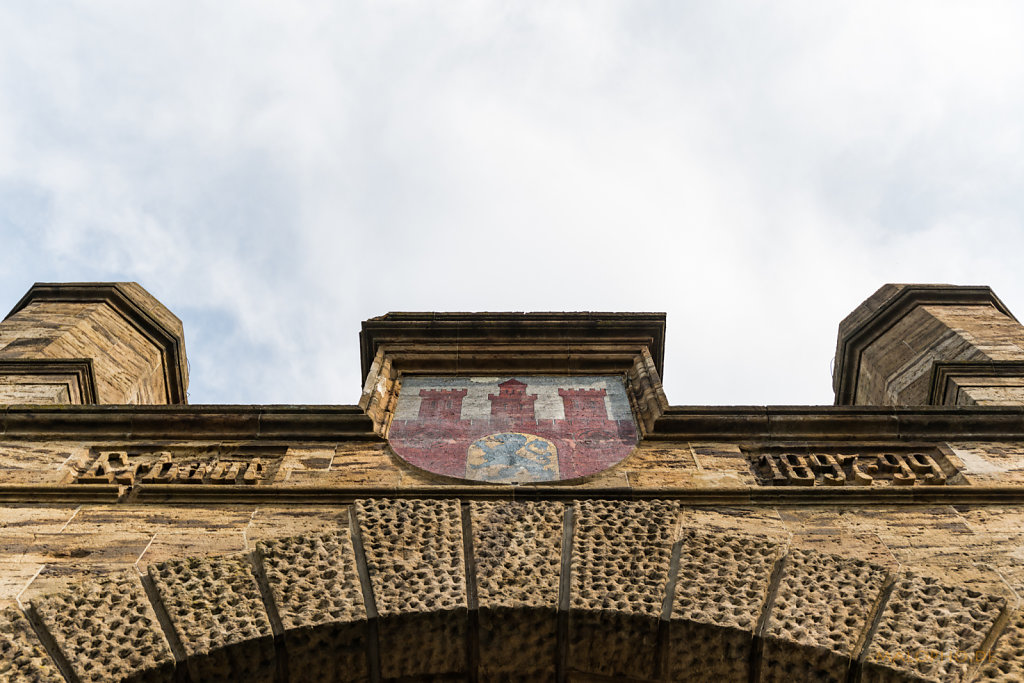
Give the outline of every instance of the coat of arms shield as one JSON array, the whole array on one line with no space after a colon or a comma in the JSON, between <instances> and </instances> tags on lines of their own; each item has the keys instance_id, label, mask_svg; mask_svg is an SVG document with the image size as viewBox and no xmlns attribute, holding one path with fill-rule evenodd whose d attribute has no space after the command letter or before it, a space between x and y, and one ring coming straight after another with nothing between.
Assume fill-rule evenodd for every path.
<instances>
[{"instance_id":1,"label":"coat of arms shield","mask_svg":"<svg viewBox=\"0 0 1024 683\"><path fill-rule=\"evenodd\" d=\"M637 429L621 376L560 377L556 376L492 377L437 377L413 376L404 377L395 415L390 428L389 441L396 454L413 465L436 474L490 483L532 483L575 479L600 472L625 458L637 443Z\"/></svg>"}]
</instances>

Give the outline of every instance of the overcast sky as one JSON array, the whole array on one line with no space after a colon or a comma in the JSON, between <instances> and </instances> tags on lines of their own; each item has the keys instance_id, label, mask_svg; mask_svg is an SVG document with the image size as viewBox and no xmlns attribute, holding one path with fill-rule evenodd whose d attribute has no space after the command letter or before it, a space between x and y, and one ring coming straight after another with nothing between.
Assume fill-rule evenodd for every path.
<instances>
[{"instance_id":1,"label":"overcast sky","mask_svg":"<svg viewBox=\"0 0 1024 683\"><path fill-rule=\"evenodd\" d=\"M0 4L0 305L8 311L34 281L136 280L184 320L191 371L190 403L354 403L360 394L357 333L361 320L391 310L638 310L668 313L664 386L672 404L831 404L830 370L838 322L885 281L990 284L1011 309L1024 316L1024 6L1017 2L678 2L456 2L148 2L90 1Z\"/></svg>"}]
</instances>

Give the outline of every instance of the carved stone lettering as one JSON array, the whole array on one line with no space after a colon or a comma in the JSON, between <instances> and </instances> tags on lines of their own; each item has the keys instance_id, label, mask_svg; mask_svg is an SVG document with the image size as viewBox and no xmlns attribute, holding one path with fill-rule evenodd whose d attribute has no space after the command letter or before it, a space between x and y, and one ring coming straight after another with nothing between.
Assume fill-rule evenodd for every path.
<instances>
[{"instance_id":1,"label":"carved stone lettering","mask_svg":"<svg viewBox=\"0 0 1024 683\"><path fill-rule=\"evenodd\" d=\"M72 481L78 484L118 484L130 486L137 484L198 484L253 485L269 483L273 480L283 455L283 448L276 452L263 448L258 449L213 447L202 449L144 449L120 450L108 448L93 448L87 463Z\"/></svg>"},{"instance_id":2,"label":"carved stone lettering","mask_svg":"<svg viewBox=\"0 0 1024 683\"><path fill-rule=\"evenodd\" d=\"M932 446L912 449L900 445L892 447L865 448L853 452L849 447L829 448L811 448L804 446L789 448L776 448L748 451L752 469L760 485L789 486L929 486L950 483L968 483L940 449Z\"/></svg>"}]
</instances>

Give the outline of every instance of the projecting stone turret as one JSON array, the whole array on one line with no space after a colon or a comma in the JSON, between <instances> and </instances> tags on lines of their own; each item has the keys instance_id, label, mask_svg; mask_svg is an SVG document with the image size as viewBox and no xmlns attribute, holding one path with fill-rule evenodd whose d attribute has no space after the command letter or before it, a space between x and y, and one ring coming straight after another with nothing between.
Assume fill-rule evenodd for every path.
<instances>
[{"instance_id":1,"label":"projecting stone turret","mask_svg":"<svg viewBox=\"0 0 1024 683\"><path fill-rule=\"evenodd\" d=\"M886 284L840 323L833 382L837 405L914 406L935 405L1024 405L1024 328L989 287L909 284Z\"/></svg>"},{"instance_id":2,"label":"projecting stone turret","mask_svg":"<svg viewBox=\"0 0 1024 683\"><path fill-rule=\"evenodd\" d=\"M0 324L0 404L186 404L188 379L182 322L137 283L35 284Z\"/></svg>"}]
</instances>

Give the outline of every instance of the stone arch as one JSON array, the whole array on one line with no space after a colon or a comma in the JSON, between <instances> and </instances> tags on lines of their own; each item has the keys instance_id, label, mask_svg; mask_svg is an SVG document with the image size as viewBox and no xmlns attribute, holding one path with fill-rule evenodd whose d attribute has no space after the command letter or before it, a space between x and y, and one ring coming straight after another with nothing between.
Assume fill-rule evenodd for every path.
<instances>
[{"instance_id":1,"label":"stone arch","mask_svg":"<svg viewBox=\"0 0 1024 683\"><path fill-rule=\"evenodd\" d=\"M260 542L247 554L175 560L149 566L144 576L128 573L82 584L32 602L24 612L9 609L0 619L0 679L16 681L191 681L460 680L500 681L823 680L1020 680L1024 673L1024 617L1011 613L1004 597L979 593L907 570L875 566L862 560L798 549L787 538L748 534L695 520L672 501L462 501L397 499L358 500L350 507L350 527ZM983 662L973 659L976 651L992 654Z\"/></svg>"}]
</instances>

